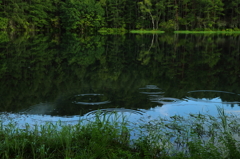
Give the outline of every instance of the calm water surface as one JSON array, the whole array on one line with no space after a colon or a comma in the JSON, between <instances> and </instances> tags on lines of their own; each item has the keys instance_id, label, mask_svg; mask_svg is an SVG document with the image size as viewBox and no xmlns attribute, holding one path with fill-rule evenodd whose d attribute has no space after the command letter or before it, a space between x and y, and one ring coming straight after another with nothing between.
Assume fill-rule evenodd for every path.
<instances>
[{"instance_id":1,"label":"calm water surface","mask_svg":"<svg viewBox=\"0 0 240 159\"><path fill-rule=\"evenodd\" d=\"M240 36L236 35L189 35L165 34L153 35L149 34L145 35L134 34L120 35L108 35L80 36L73 34L64 35L52 35L18 36L7 39L1 41L0 62L0 104L1 118L5 123L12 119L18 123L23 125L27 122L31 124L61 121L73 124L82 118L92 118L97 110L101 110L105 112L117 112L128 116L130 120L135 121L141 118L152 119L160 117L168 117L176 114L186 116L190 113L207 113L213 115L217 114L216 106L222 107L229 113L240 113L240 62L239 58L240 52Z\"/></svg>"}]
</instances>

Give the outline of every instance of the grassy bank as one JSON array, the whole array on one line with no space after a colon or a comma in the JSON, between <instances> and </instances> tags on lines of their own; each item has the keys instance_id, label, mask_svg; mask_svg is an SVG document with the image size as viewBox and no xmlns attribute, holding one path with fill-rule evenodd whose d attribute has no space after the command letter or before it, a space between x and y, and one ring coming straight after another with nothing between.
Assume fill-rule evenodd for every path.
<instances>
[{"instance_id":1,"label":"grassy bank","mask_svg":"<svg viewBox=\"0 0 240 159\"><path fill-rule=\"evenodd\" d=\"M65 125L60 122L55 124L49 123L38 126L32 126L28 125L23 129L18 128L14 123L6 125L1 124L0 131L0 158L19 158L29 159L61 158L68 159L72 158L77 159L84 159L88 158L95 159L117 159L122 158L126 159L155 158L173 159L187 158L192 159L199 158L224 159L229 158L234 159L240 157L239 144L240 140L238 136L240 129L240 125L236 116L226 115L224 111L219 108L219 116L215 117L205 114L191 114L187 117L173 116L167 119L161 118L157 120L151 120L147 122L132 123L128 122L124 116L120 116L116 114L106 115L101 115L97 113L95 119L90 121L84 120L73 126Z\"/></svg>"},{"instance_id":2,"label":"grassy bank","mask_svg":"<svg viewBox=\"0 0 240 159\"><path fill-rule=\"evenodd\" d=\"M99 33L104 35L111 34L123 34L127 33L127 30L123 28L100 28L102 29L98 30Z\"/></svg>"},{"instance_id":3,"label":"grassy bank","mask_svg":"<svg viewBox=\"0 0 240 159\"><path fill-rule=\"evenodd\" d=\"M129 33L134 33L141 34L152 33L150 34L155 33L164 33L164 31L156 30L130 30Z\"/></svg>"},{"instance_id":4,"label":"grassy bank","mask_svg":"<svg viewBox=\"0 0 240 159\"><path fill-rule=\"evenodd\" d=\"M165 33L165 31L155 30L132 30L128 31L120 28L121 29L111 28L104 28L106 29L102 29L98 31L99 33L104 34L124 34L130 32L128 33L145 34L158 34ZM211 31L213 30L205 31L193 31L183 30L181 31L172 31L167 33L169 33L174 32L172 33L181 34L240 34L240 31L229 30L217 31Z\"/></svg>"},{"instance_id":5,"label":"grassy bank","mask_svg":"<svg viewBox=\"0 0 240 159\"><path fill-rule=\"evenodd\" d=\"M240 34L240 31L174 31L174 33L178 33L189 34Z\"/></svg>"}]
</instances>

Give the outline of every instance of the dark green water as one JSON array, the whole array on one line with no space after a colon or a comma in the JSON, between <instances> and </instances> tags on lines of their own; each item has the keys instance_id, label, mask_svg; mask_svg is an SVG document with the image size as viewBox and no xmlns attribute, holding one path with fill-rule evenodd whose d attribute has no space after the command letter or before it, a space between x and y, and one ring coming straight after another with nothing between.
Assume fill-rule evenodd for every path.
<instances>
[{"instance_id":1,"label":"dark green water","mask_svg":"<svg viewBox=\"0 0 240 159\"><path fill-rule=\"evenodd\" d=\"M47 120L72 119L76 117L89 116L99 109L106 111L117 111L123 113L129 113L136 117L141 116L150 116L154 117L178 114L183 115L190 113L205 112L216 113L216 106L224 107L227 112L240 112L240 35L227 35L212 34L208 35L198 34L194 35L184 34L163 34L153 35L149 34L141 35L137 34L113 35L78 36L74 34L42 35L30 35L1 38L0 49L0 110L3 116L7 114L16 118L22 115L30 116L36 120Z\"/></svg>"}]
</instances>

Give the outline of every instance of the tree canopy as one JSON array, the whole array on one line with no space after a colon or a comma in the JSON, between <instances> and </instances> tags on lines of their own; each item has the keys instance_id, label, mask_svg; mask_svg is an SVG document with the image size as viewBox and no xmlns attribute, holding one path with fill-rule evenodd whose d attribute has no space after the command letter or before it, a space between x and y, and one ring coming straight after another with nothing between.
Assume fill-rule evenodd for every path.
<instances>
[{"instance_id":1,"label":"tree canopy","mask_svg":"<svg viewBox=\"0 0 240 159\"><path fill-rule=\"evenodd\" d=\"M114 28L135 29L148 29L171 30L204 30L215 29L222 30L227 28L237 30L240 26L240 0L138 0L134 1L120 0L23 0L2 0L0 3L0 29L4 30L8 29L13 30L52 30L56 29L67 30L73 30L81 32L85 32L91 30L98 30L101 28Z\"/></svg>"}]
</instances>

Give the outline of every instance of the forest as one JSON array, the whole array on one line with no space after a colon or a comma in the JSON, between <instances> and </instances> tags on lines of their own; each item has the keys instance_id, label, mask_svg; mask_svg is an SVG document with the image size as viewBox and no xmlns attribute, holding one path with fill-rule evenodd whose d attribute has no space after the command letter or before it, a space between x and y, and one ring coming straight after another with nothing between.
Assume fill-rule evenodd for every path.
<instances>
[{"instance_id":1,"label":"forest","mask_svg":"<svg viewBox=\"0 0 240 159\"><path fill-rule=\"evenodd\" d=\"M172 31L173 30L202 30L206 31L211 30L239 30L240 26L240 0L136 0L132 1L124 0L0 0L0 30L11 31L72 31L86 33L109 28L114 29L131 30L135 29Z\"/></svg>"}]
</instances>

